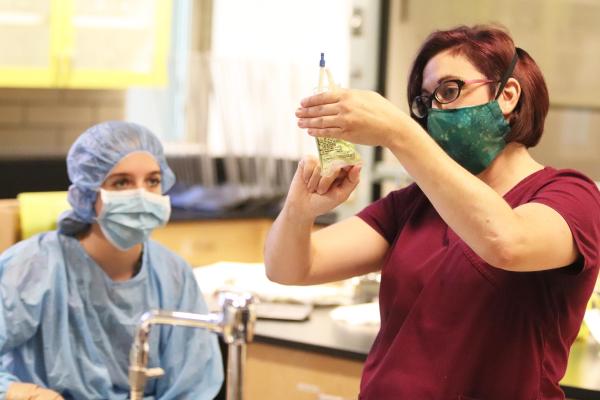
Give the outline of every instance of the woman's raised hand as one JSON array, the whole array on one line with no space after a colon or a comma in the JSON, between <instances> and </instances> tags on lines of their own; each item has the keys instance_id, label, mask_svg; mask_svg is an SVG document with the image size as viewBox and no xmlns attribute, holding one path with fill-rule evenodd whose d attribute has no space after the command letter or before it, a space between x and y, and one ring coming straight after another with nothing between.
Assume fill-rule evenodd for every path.
<instances>
[{"instance_id":1,"label":"woman's raised hand","mask_svg":"<svg viewBox=\"0 0 600 400\"><path fill-rule=\"evenodd\" d=\"M325 177L321 176L320 172L319 161L314 157L305 157L299 164L291 184L289 192L286 200L286 207L292 207L293 211L310 218L314 218L330 211L346 200L358 184L361 166L358 165L336 169L330 176Z\"/></svg>"},{"instance_id":2,"label":"woman's raised hand","mask_svg":"<svg viewBox=\"0 0 600 400\"><path fill-rule=\"evenodd\" d=\"M301 107L296 110L296 115L299 127L308 129L308 133L313 136L343 139L353 143L375 146L390 147L391 142L407 131L407 127L415 128L419 126L415 121L389 101L376 92L363 90L336 89L335 91L326 92L307 97L301 101Z\"/></svg>"}]
</instances>

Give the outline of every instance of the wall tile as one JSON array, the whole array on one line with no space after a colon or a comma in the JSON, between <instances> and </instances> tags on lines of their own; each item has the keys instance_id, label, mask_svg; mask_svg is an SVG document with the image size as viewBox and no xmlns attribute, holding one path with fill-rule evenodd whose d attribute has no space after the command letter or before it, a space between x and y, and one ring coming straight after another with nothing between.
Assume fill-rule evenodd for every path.
<instances>
[{"instance_id":1,"label":"wall tile","mask_svg":"<svg viewBox=\"0 0 600 400\"><path fill-rule=\"evenodd\" d=\"M26 156L34 156L38 157L51 156L62 154L61 150L58 145L59 142L57 129L51 128L42 129L28 128L23 128L19 127L14 129L6 128L0 128L0 156L4 158L12 158Z\"/></svg>"},{"instance_id":2,"label":"wall tile","mask_svg":"<svg viewBox=\"0 0 600 400\"><path fill-rule=\"evenodd\" d=\"M16 125L20 125L23 121L24 110L22 106L18 105L0 105L0 126L4 126L9 125L9 126Z\"/></svg>"}]
</instances>

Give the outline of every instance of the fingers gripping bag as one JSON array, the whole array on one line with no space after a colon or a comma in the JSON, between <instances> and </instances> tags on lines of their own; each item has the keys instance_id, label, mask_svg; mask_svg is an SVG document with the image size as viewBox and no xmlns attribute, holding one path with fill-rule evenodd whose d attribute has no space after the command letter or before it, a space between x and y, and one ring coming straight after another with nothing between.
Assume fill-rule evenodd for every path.
<instances>
[{"instance_id":1,"label":"fingers gripping bag","mask_svg":"<svg viewBox=\"0 0 600 400\"><path fill-rule=\"evenodd\" d=\"M337 169L342 167L355 165L360 163L360 156L353 143L340 139L321 137L317 137L316 139L320 162L321 172L321 176L330 176ZM321 57L319 65L319 81L317 89L317 93L321 93L329 91L334 91L337 87L334 81L331 73L325 66L324 53L321 53ZM324 84L327 79L327 85Z\"/></svg>"}]
</instances>

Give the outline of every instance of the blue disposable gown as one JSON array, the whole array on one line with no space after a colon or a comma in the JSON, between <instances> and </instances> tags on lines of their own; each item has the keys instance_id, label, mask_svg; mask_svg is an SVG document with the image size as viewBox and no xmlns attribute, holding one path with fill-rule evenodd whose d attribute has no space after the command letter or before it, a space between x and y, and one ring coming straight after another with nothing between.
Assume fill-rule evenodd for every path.
<instances>
[{"instance_id":1,"label":"blue disposable gown","mask_svg":"<svg viewBox=\"0 0 600 400\"><path fill-rule=\"evenodd\" d=\"M8 385L15 381L31 382L58 391L66 399L127 399L129 394L128 376L129 354L136 326L142 313L151 309L160 309L207 313L207 308L190 268L182 259L153 241L145 242L141 271L129 281L113 282L86 253L77 239L53 232L36 236L15 245L0 255L0 293L1 297L0 330L0 399L4 399ZM166 374L161 378L148 380L145 389L145 399L213 399L223 382L223 367L216 336L206 330L156 325L151 333L149 367L162 367Z\"/></svg>"}]
</instances>

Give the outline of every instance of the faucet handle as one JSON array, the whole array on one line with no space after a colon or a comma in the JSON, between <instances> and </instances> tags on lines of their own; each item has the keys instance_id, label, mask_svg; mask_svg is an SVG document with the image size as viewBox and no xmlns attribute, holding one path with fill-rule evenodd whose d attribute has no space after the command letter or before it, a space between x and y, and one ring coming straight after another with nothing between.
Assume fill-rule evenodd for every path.
<instances>
[{"instance_id":1,"label":"faucet handle","mask_svg":"<svg viewBox=\"0 0 600 400\"><path fill-rule=\"evenodd\" d=\"M255 298L251 293L243 291L244 292L230 291L219 291L219 303L222 308L228 306L239 309L247 308L251 306L255 303Z\"/></svg>"},{"instance_id":2,"label":"faucet handle","mask_svg":"<svg viewBox=\"0 0 600 400\"><path fill-rule=\"evenodd\" d=\"M238 344L251 342L254 335L254 326L256 318L255 303L255 298L249 292L221 292L219 296L219 302L222 308L221 324L222 330L221 332L224 342L228 344Z\"/></svg>"},{"instance_id":3,"label":"faucet handle","mask_svg":"<svg viewBox=\"0 0 600 400\"><path fill-rule=\"evenodd\" d=\"M159 367L155 368L152 368L146 369L145 373L147 378L157 378L163 376L165 372L164 373L164 369L163 369Z\"/></svg>"}]
</instances>

